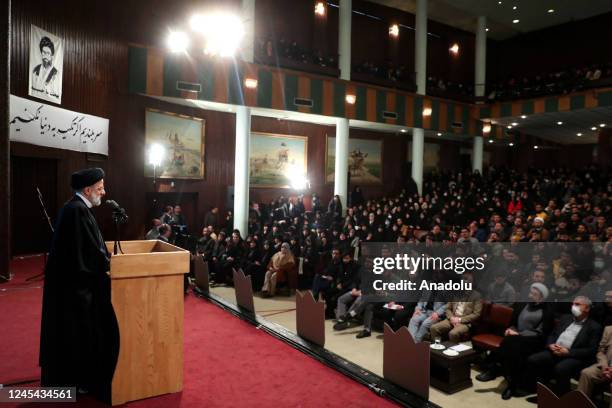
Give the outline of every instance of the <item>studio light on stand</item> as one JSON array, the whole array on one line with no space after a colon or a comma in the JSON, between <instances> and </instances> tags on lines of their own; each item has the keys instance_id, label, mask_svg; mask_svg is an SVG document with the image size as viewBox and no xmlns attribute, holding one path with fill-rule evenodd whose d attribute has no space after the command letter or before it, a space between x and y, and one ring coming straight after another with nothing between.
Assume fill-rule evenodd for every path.
<instances>
[{"instance_id":1,"label":"studio light on stand","mask_svg":"<svg viewBox=\"0 0 612 408\"><path fill-rule=\"evenodd\" d=\"M153 166L153 183L155 186L156 180L156 171L157 167L161 165L162 162L165 155L165 151L162 145L155 143L150 148L148 155L148 160L149 164Z\"/></svg>"}]
</instances>

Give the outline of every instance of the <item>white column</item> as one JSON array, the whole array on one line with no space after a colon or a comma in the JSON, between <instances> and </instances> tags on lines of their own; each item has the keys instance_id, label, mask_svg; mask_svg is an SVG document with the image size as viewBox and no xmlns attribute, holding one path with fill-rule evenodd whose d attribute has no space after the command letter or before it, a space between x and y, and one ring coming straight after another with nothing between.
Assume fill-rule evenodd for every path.
<instances>
[{"instance_id":1,"label":"white column","mask_svg":"<svg viewBox=\"0 0 612 408\"><path fill-rule=\"evenodd\" d=\"M476 97L481 97L485 95L486 71L486 16L479 16L477 22L475 51L475 84L474 88Z\"/></svg>"},{"instance_id":2,"label":"white column","mask_svg":"<svg viewBox=\"0 0 612 408\"><path fill-rule=\"evenodd\" d=\"M240 230L241 235L244 237L248 234L249 193L249 168L250 146L250 137L251 117L250 108L245 106L237 106L236 117L235 159L234 194L234 228Z\"/></svg>"},{"instance_id":3,"label":"white column","mask_svg":"<svg viewBox=\"0 0 612 408\"><path fill-rule=\"evenodd\" d=\"M482 174L483 158L483 145L484 145L482 136L475 136L473 141L472 164L472 170L477 171Z\"/></svg>"},{"instance_id":4,"label":"white column","mask_svg":"<svg viewBox=\"0 0 612 408\"><path fill-rule=\"evenodd\" d=\"M415 79L417 87L417 94L426 95L426 86L427 76L426 72L427 50L427 0L416 0L415 49L415 65L414 70L416 75ZM423 170L424 140L424 129L416 127L413 131L412 154L412 178L415 182L417 186L419 194L422 194Z\"/></svg>"},{"instance_id":5,"label":"white column","mask_svg":"<svg viewBox=\"0 0 612 408\"><path fill-rule=\"evenodd\" d=\"M254 36L255 27L255 6L256 0L242 0L241 7L243 26L244 24L244 35L242 43L242 57L245 62L254 63L255 35Z\"/></svg>"},{"instance_id":6,"label":"white column","mask_svg":"<svg viewBox=\"0 0 612 408\"><path fill-rule=\"evenodd\" d=\"M415 79L417 87L417 93L423 95L426 93L426 80L427 76L426 72L427 50L427 0L417 0L416 3L415 46Z\"/></svg>"},{"instance_id":7,"label":"white column","mask_svg":"<svg viewBox=\"0 0 612 408\"><path fill-rule=\"evenodd\" d=\"M335 160L334 195L339 195L344 211L347 207L348 201L348 161L349 139L349 120L345 118L340 118L337 122L336 129Z\"/></svg>"},{"instance_id":8,"label":"white column","mask_svg":"<svg viewBox=\"0 0 612 408\"><path fill-rule=\"evenodd\" d=\"M352 11L352 0L340 0L339 5L339 59L340 79L350 81L351 71L351 33Z\"/></svg>"},{"instance_id":9,"label":"white column","mask_svg":"<svg viewBox=\"0 0 612 408\"><path fill-rule=\"evenodd\" d=\"M412 154L412 177L416 184L418 189L419 194L422 194L423 170L424 142L424 129L420 128L414 128L413 131Z\"/></svg>"}]
</instances>

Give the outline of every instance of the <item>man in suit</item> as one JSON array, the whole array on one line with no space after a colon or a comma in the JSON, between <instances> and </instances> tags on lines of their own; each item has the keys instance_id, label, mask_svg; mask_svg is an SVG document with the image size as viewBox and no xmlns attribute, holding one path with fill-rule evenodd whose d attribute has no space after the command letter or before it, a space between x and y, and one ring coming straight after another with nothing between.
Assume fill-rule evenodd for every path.
<instances>
[{"instance_id":1,"label":"man in suit","mask_svg":"<svg viewBox=\"0 0 612 408\"><path fill-rule=\"evenodd\" d=\"M41 385L47 387L78 387L80 392L90 391L99 398L108 402L110 398L110 387L117 360L119 348L119 332L116 318L111 301L110 271L110 256L91 208L100 205L105 194L102 168L80 170L72 175L71 186L75 193L74 197L64 205L58 216L49 257L45 269L40 346Z\"/></svg>"},{"instance_id":2,"label":"man in suit","mask_svg":"<svg viewBox=\"0 0 612 408\"><path fill-rule=\"evenodd\" d=\"M594 388L598 385L604 384L612 391L612 326L606 326L604 330L603 336L599 344L599 350L596 356L597 362L589 367L582 370L579 381L578 390L584 392L587 396L591 397ZM612 400L610 403L610 407L612 407Z\"/></svg>"},{"instance_id":3,"label":"man in suit","mask_svg":"<svg viewBox=\"0 0 612 408\"><path fill-rule=\"evenodd\" d=\"M472 324L480 318L482 310L481 294L476 290L472 290L467 297L466 301L454 302L447 302L445 312L446 319L440 321L432 325L430 329L430 334L432 339L441 338L447 334L451 342L459 343L464 336L468 334ZM464 272L463 279L468 283L473 284L473 275L469 272Z\"/></svg>"},{"instance_id":4,"label":"man in suit","mask_svg":"<svg viewBox=\"0 0 612 408\"><path fill-rule=\"evenodd\" d=\"M572 315L564 315L556 329L552 332L548 339L546 349L531 355L527 360L528 386L534 387L536 378L544 377L545 373L550 374L555 381L554 392L560 397L570 390L570 379L584 368L590 365L595 359L598 343L601 336L601 326L589 316L592 304L589 298L582 296L578 296L573 301L571 311Z\"/></svg>"}]
</instances>

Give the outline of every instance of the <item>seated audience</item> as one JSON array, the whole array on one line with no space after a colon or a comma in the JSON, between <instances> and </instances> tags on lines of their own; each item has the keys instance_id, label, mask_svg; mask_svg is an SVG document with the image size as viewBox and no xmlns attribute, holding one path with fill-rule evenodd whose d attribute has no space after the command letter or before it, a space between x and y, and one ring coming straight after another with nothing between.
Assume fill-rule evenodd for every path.
<instances>
[{"instance_id":1,"label":"seated audience","mask_svg":"<svg viewBox=\"0 0 612 408\"><path fill-rule=\"evenodd\" d=\"M152 220L152 228L146 233L145 238L147 240L156 240L159 236L160 235L159 228L162 224L161 220L156 218Z\"/></svg>"},{"instance_id":2,"label":"seated audience","mask_svg":"<svg viewBox=\"0 0 612 408\"><path fill-rule=\"evenodd\" d=\"M465 301L458 301L448 302L445 307L445 314L446 318L432 325L430 329L431 337L434 340L448 335L451 342L458 343L465 337L469 335L470 328L472 324L479 319L482 311L481 295L474 289ZM473 275L466 271L463 275L463 279L468 282L473 282Z\"/></svg>"},{"instance_id":3,"label":"seated audience","mask_svg":"<svg viewBox=\"0 0 612 408\"><path fill-rule=\"evenodd\" d=\"M436 301L437 292L433 291L432 292L428 292L422 297L427 300L418 302L411 317L408 325L408 329L414 340L417 343L421 342L426 335L429 334L430 327L444 317L446 306L446 302ZM397 325L402 325L403 315L402 310L394 316Z\"/></svg>"},{"instance_id":4,"label":"seated audience","mask_svg":"<svg viewBox=\"0 0 612 408\"><path fill-rule=\"evenodd\" d=\"M290 245L285 242L280 245L280 251L273 255L267 267L262 288L262 295L265 297L270 297L275 295L278 282L286 282L291 269L295 267L295 260L290 250Z\"/></svg>"},{"instance_id":5,"label":"seated audience","mask_svg":"<svg viewBox=\"0 0 612 408\"><path fill-rule=\"evenodd\" d=\"M591 399L593 395L594 389L599 386L605 386L608 392L612 392L612 326L606 326L601 340L599 344L599 348L596 356L597 362L589 367L582 370L579 379L578 390L581 391Z\"/></svg>"},{"instance_id":6,"label":"seated audience","mask_svg":"<svg viewBox=\"0 0 612 408\"><path fill-rule=\"evenodd\" d=\"M553 391L560 397L570 390L570 379L580 373L582 369L592 364L595 359L598 344L601 337L601 326L589 316L592 304L589 298L579 296L574 299L571 309L571 315L564 315L559 324L549 337L546 350L530 355L527 360L526 371L528 379L527 386L534 389L536 380L541 381L551 377L555 380Z\"/></svg>"},{"instance_id":7,"label":"seated audience","mask_svg":"<svg viewBox=\"0 0 612 408\"><path fill-rule=\"evenodd\" d=\"M490 369L476 376L478 381L489 381L495 379L499 373L496 363L500 364L502 372L506 380L506 387L502 394L502 399L506 400L515 395L517 387L520 383L524 371L527 356L543 348L546 338L552 329L553 317L552 309L545 302L549 294L548 288L543 283L532 283L529 295L530 303L517 303L513 309L510 327L505 330L503 339L499 348L492 355L494 361Z\"/></svg>"}]
</instances>

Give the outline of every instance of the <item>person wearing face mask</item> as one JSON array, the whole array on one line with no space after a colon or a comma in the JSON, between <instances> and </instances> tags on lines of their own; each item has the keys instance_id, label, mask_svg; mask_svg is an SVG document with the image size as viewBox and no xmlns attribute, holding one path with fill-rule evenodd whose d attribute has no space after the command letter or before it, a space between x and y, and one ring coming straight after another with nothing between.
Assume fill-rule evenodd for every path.
<instances>
[{"instance_id":1,"label":"person wearing face mask","mask_svg":"<svg viewBox=\"0 0 612 408\"><path fill-rule=\"evenodd\" d=\"M530 302L526 304L518 303L514 305L510 326L505 330L503 339L497 351L492 354L493 362L490 369L476 376L477 380L484 382L494 380L501 370L506 380L507 386L502 393L502 399L507 400L513 396L519 384L526 361L526 356L539 350L544 346L546 337L551 331L553 324L553 312L545 302L549 294L548 288L542 283L532 283L528 297Z\"/></svg>"},{"instance_id":2,"label":"person wearing face mask","mask_svg":"<svg viewBox=\"0 0 612 408\"><path fill-rule=\"evenodd\" d=\"M71 200L66 203L58 215L50 252L45 269L40 344L41 385L47 387L78 387L80 393L90 391L96 396L105 400L110 398L110 386L118 357L119 333L115 314L111 301L110 256L92 210L100 204L105 194L104 171L98 167L75 172L71 178L71 186L75 193Z\"/></svg>"},{"instance_id":3,"label":"person wearing face mask","mask_svg":"<svg viewBox=\"0 0 612 408\"><path fill-rule=\"evenodd\" d=\"M550 335L545 350L535 353L528 357L526 366L527 384L530 388L535 386L536 380L542 380L550 376L556 381L553 390L557 396L561 397L570 390L570 379L579 374L582 369L589 366L595 361L595 357L602 330L601 326L589 317L592 303L589 298L582 296L577 296L571 304L571 315L564 315L556 329ZM537 397L529 397L528 401L537 403Z\"/></svg>"}]
</instances>

